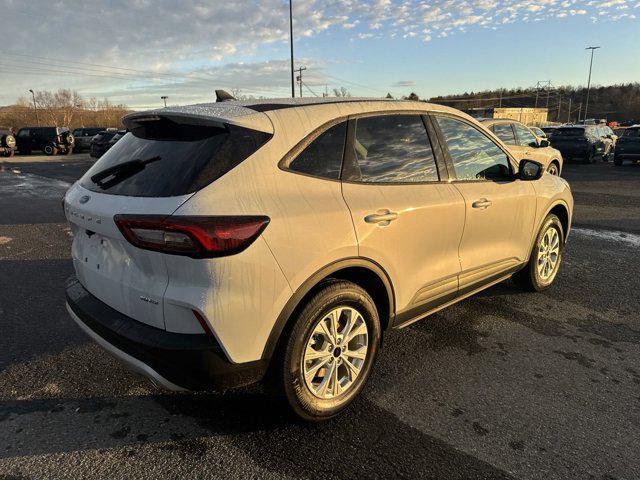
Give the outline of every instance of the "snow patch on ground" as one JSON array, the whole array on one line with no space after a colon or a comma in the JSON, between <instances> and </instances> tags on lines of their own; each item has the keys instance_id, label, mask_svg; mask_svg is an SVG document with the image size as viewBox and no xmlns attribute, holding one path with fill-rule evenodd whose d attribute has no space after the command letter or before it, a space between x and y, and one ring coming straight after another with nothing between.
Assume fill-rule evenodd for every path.
<instances>
[{"instance_id":1,"label":"snow patch on ground","mask_svg":"<svg viewBox=\"0 0 640 480\"><path fill-rule=\"evenodd\" d=\"M636 247L640 247L640 235L624 232L617 231L597 230L582 228L572 228L570 233L579 235L592 237L600 239L624 243Z\"/></svg>"},{"instance_id":2,"label":"snow patch on ground","mask_svg":"<svg viewBox=\"0 0 640 480\"><path fill-rule=\"evenodd\" d=\"M12 238L4 236L0 236L0 245L2 245L10 242L11 240L12 242Z\"/></svg>"},{"instance_id":3,"label":"snow patch on ground","mask_svg":"<svg viewBox=\"0 0 640 480\"><path fill-rule=\"evenodd\" d=\"M15 171L11 173L0 172L0 176L2 180L0 187L0 196L42 198L61 198L71 185L71 183L60 180L39 176L40 175L17 173Z\"/></svg>"}]
</instances>

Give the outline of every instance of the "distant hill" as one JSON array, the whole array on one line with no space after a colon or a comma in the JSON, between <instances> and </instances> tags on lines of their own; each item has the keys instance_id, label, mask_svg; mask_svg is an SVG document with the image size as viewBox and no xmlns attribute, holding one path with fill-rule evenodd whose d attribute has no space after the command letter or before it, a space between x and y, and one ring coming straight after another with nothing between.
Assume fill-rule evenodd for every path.
<instances>
[{"instance_id":1,"label":"distant hill","mask_svg":"<svg viewBox=\"0 0 640 480\"><path fill-rule=\"evenodd\" d=\"M571 102L571 119L576 120L579 111L584 112L584 107L586 100L586 87L577 87L566 86L537 90L530 88L504 89L435 97L431 98L428 102L439 103L463 110L470 108L493 107L536 107L536 92L538 97L537 107L549 107L549 120L566 122L569 117L569 102ZM604 118L617 121L640 119L640 83L625 84L606 86L592 86L590 93L588 110L587 114L589 118Z\"/></svg>"}]
</instances>

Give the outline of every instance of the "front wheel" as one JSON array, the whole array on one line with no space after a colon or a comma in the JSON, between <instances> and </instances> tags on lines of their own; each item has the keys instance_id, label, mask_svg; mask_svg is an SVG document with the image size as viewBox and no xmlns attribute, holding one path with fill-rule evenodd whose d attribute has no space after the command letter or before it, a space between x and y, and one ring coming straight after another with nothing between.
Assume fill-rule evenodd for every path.
<instances>
[{"instance_id":1,"label":"front wheel","mask_svg":"<svg viewBox=\"0 0 640 480\"><path fill-rule=\"evenodd\" d=\"M558 164L554 161L555 162L551 162L547 170L547 171L549 174L558 176L559 174L559 168Z\"/></svg>"},{"instance_id":2,"label":"front wheel","mask_svg":"<svg viewBox=\"0 0 640 480\"><path fill-rule=\"evenodd\" d=\"M536 238L530 257L529 261L524 268L513 275L514 282L523 289L531 291L541 291L549 287L553 282L560 267L564 245L564 236L562 224L556 215L550 214L546 218Z\"/></svg>"},{"instance_id":3,"label":"front wheel","mask_svg":"<svg viewBox=\"0 0 640 480\"><path fill-rule=\"evenodd\" d=\"M338 414L350 404L363 388L370 374L378 352L381 335L381 329L376 306L368 293L356 284L341 280L332 280L319 289L306 303L294 320L293 327L282 345L276 363L274 379L278 384L295 413L307 421L319 421L328 419Z\"/></svg>"}]
</instances>

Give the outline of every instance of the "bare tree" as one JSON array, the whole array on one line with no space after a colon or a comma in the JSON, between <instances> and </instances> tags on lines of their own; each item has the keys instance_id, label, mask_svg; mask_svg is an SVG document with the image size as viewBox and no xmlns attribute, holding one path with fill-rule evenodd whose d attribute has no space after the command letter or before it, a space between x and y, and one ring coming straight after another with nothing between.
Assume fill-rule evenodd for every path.
<instances>
[{"instance_id":1,"label":"bare tree","mask_svg":"<svg viewBox=\"0 0 640 480\"><path fill-rule=\"evenodd\" d=\"M340 87L339 89L335 88L333 90L335 96L338 97L351 97L351 93L344 87Z\"/></svg>"}]
</instances>

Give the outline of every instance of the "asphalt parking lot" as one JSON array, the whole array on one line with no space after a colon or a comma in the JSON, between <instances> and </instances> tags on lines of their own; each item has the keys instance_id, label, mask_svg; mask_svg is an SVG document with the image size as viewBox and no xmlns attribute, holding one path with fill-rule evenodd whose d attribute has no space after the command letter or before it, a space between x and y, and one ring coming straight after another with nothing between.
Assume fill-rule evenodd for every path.
<instances>
[{"instance_id":1,"label":"asphalt parking lot","mask_svg":"<svg viewBox=\"0 0 640 480\"><path fill-rule=\"evenodd\" d=\"M219 394L175 394L159 391L130 373L81 333L64 310L64 281L72 272L69 235L59 203L65 189L92 164L85 154L66 157L16 157L0 165L0 479L55 478L173 478L182 475L200 478L408 478L636 479L640 477L640 203L640 165L616 167L610 164L566 165L563 176L569 180L576 199L574 229L565 251L564 264L553 287L542 294L523 293L508 281L388 337L369 385L347 414L322 425L306 425L293 420L288 411L255 388Z\"/></svg>"}]
</instances>

